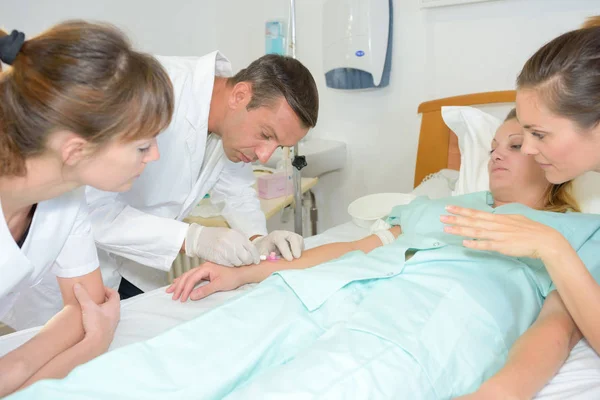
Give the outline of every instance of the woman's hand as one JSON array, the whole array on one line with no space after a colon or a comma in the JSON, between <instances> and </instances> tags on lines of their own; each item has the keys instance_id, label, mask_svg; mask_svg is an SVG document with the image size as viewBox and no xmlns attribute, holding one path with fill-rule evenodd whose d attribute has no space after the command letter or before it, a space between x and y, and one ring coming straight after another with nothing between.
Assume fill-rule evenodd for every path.
<instances>
[{"instance_id":1,"label":"woman's hand","mask_svg":"<svg viewBox=\"0 0 600 400\"><path fill-rule=\"evenodd\" d=\"M518 257L543 258L549 256L559 248L569 244L559 232L552 228L520 215L502 215L454 206L447 206L447 211L454 215L442 215L439 220L448 225L444 228L445 232L456 235L471 238L463 241L464 246L473 249L495 251L509 256Z\"/></svg>"},{"instance_id":2,"label":"woman's hand","mask_svg":"<svg viewBox=\"0 0 600 400\"><path fill-rule=\"evenodd\" d=\"M242 272L244 267L237 268L221 266L210 262L207 262L185 273L174 280L173 284L166 289L166 293L173 293L172 299L184 302L189 298L192 300L199 300L216 292L234 290L246 283L242 277ZM210 281L209 283L195 289L193 288L202 281Z\"/></svg>"},{"instance_id":3,"label":"woman's hand","mask_svg":"<svg viewBox=\"0 0 600 400\"><path fill-rule=\"evenodd\" d=\"M120 318L120 300L118 292L112 289L105 287L105 299L104 303L98 305L92 299L83 286L77 283L73 286L74 294L81 307L83 327L85 332L85 339L90 340L99 346L102 352L106 351L113 339L116 328Z\"/></svg>"}]
</instances>

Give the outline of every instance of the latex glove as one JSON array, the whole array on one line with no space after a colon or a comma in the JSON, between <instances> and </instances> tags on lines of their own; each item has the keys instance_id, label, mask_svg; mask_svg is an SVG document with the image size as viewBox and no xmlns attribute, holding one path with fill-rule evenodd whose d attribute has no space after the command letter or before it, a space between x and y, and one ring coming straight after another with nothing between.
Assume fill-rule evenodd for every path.
<instances>
[{"instance_id":1,"label":"latex glove","mask_svg":"<svg viewBox=\"0 0 600 400\"><path fill-rule=\"evenodd\" d=\"M281 256L288 261L291 261L295 258L299 258L304 248L304 241L302 236L292 232L280 230L276 230L265 236L259 237L253 240L253 243L257 248L261 255L269 255L272 251Z\"/></svg>"},{"instance_id":2,"label":"latex glove","mask_svg":"<svg viewBox=\"0 0 600 400\"><path fill-rule=\"evenodd\" d=\"M188 230L185 241L185 251L188 256L195 256L214 263L226 266L238 266L252 264L258 264L260 261L260 255L257 249L244 234L233 229L221 227L206 227L196 224L191 224Z\"/></svg>"},{"instance_id":3,"label":"latex glove","mask_svg":"<svg viewBox=\"0 0 600 400\"><path fill-rule=\"evenodd\" d=\"M81 307L83 328L85 332L85 336L97 343L102 347L102 351L106 351L113 339L116 328L120 318L120 300L118 292L110 288L105 287L105 302L101 304L97 304L93 301L84 287L79 284L75 284L73 288L74 294Z\"/></svg>"}]
</instances>

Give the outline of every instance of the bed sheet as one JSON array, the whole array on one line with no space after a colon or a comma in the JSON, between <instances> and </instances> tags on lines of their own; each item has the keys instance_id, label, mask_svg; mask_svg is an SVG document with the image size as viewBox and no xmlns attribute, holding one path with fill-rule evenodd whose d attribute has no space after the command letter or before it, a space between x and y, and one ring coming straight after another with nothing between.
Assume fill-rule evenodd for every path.
<instances>
[{"instance_id":1,"label":"bed sheet","mask_svg":"<svg viewBox=\"0 0 600 400\"><path fill-rule=\"evenodd\" d=\"M172 301L162 288L141 295L122 302L121 320L110 350L151 338L185 321L192 319L221 304L252 289L255 285L246 285L234 291L215 294L201 301L181 303ZM573 399L577 400L600 399L600 358L585 340L581 340L575 347L559 372L552 380L534 399L539 400L554 400ZM361 238L368 234L368 230L357 226L350 221L330 229L321 234L306 239L306 247L310 248L336 241L349 241ZM33 336L41 328L33 328L0 337L0 356L17 347Z\"/></svg>"}]
</instances>

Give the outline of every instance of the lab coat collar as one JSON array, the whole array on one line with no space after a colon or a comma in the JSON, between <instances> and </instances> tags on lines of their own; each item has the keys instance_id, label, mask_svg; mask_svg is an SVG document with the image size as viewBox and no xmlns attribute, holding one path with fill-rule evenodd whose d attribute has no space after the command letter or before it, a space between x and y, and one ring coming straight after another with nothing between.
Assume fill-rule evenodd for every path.
<instances>
[{"instance_id":1,"label":"lab coat collar","mask_svg":"<svg viewBox=\"0 0 600 400\"><path fill-rule=\"evenodd\" d=\"M231 65L228 59L218 51L214 51L204 56L199 58L194 74L192 83L193 87L193 98L194 106L190 107L185 118L197 129L208 129L208 120L215 77L229 77L233 75Z\"/></svg>"}]
</instances>

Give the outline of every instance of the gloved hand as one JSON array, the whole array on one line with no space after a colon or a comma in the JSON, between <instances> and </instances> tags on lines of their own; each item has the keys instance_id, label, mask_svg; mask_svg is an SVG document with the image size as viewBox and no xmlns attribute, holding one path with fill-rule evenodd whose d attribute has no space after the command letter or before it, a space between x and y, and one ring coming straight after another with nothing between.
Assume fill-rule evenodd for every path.
<instances>
[{"instance_id":1,"label":"gloved hand","mask_svg":"<svg viewBox=\"0 0 600 400\"><path fill-rule=\"evenodd\" d=\"M276 230L264 236L256 238L251 242L258 248L259 253L262 255L269 255L272 251L289 261L291 261L295 258L299 258L304 248L304 241L302 236L292 232L280 230Z\"/></svg>"},{"instance_id":2,"label":"gloved hand","mask_svg":"<svg viewBox=\"0 0 600 400\"><path fill-rule=\"evenodd\" d=\"M260 261L260 255L257 249L244 234L236 230L222 227L206 227L194 223L189 226L185 241L185 251L188 256L196 256L208 261L218 264L228 266L238 266L252 264L258 264Z\"/></svg>"}]
</instances>

